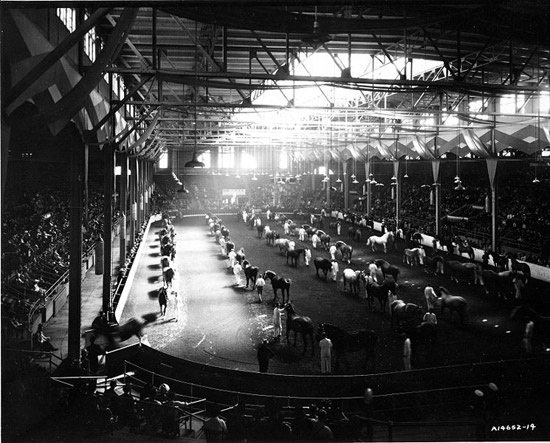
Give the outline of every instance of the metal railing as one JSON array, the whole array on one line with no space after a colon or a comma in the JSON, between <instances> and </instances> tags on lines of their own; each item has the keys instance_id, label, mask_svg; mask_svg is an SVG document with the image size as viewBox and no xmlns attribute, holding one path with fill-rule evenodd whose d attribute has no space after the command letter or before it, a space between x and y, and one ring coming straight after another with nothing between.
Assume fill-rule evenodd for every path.
<instances>
[{"instance_id":1,"label":"metal railing","mask_svg":"<svg viewBox=\"0 0 550 443\"><path fill-rule=\"evenodd\" d=\"M3 349L2 352L13 354L16 361L24 367L24 364L30 362L34 363L46 368L51 375L57 368L62 363L63 359L53 352L47 351L39 351L16 349Z\"/></svg>"}]
</instances>

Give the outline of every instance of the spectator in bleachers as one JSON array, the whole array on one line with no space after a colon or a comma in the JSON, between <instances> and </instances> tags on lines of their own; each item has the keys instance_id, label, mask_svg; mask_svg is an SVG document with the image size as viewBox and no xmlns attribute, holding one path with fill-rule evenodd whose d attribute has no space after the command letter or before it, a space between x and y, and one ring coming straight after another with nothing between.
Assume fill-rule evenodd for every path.
<instances>
[{"instance_id":1,"label":"spectator in bleachers","mask_svg":"<svg viewBox=\"0 0 550 443\"><path fill-rule=\"evenodd\" d=\"M34 336L34 342L38 349L43 350L41 351L49 352L57 350L50 342L50 337L45 336L43 332L43 323L39 323L37 331Z\"/></svg>"}]
</instances>

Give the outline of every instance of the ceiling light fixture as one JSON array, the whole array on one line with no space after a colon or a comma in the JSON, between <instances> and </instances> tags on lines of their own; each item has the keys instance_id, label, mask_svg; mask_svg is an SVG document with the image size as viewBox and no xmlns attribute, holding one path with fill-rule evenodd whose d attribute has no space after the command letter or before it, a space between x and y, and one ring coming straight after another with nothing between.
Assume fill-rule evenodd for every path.
<instances>
[{"instance_id":1,"label":"ceiling light fixture","mask_svg":"<svg viewBox=\"0 0 550 443\"><path fill-rule=\"evenodd\" d=\"M188 168L204 168L205 164L197 159L197 135L198 131L197 120L197 97L198 93L197 58L197 45L195 45L195 50L194 81L195 85L194 90L194 106L194 138L193 140L194 144L194 148L192 160L188 161L184 166ZM197 25L195 22L195 36L197 36Z\"/></svg>"}]
</instances>

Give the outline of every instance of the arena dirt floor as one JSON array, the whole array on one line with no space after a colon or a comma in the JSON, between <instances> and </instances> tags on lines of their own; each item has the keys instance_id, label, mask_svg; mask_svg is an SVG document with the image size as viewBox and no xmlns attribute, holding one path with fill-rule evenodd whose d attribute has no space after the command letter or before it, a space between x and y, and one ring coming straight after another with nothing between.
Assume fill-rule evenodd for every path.
<instances>
[{"instance_id":1,"label":"arena dirt floor","mask_svg":"<svg viewBox=\"0 0 550 443\"><path fill-rule=\"evenodd\" d=\"M256 291L237 286L217 243L210 233L203 216L174 220L177 236L176 275L174 286L180 297L179 321L174 320L173 303L169 306L167 316L148 326L146 332L149 343L155 348L176 356L205 364L234 369L257 371L256 346L266 337L275 355L268 372L284 374L320 374L319 349L315 343L315 353L302 354L303 344L299 337L296 349L285 340L286 327L283 315L283 339L279 342L273 341L273 293L269 280L264 290L263 304L258 302ZM351 265L340 262L340 272L346 267L363 270L372 259L382 258L401 268L397 291L399 299L426 307L423 292L425 286L446 286L453 294L465 297L468 304L468 314L463 326L456 317L451 321L447 311L442 314L438 306L435 311L438 319L436 343L430 351L422 349L415 368L491 361L516 358L522 355L521 345L525 322L508 319L514 304L486 296L480 287L452 283L448 275L430 276L423 267L410 267L402 264L403 242L398 243L396 251L372 253L363 240L375 233L364 228L361 243L353 241L354 250ZM237 249L244 248L247 260L263 272L268 269L291 279L290 297L297 313L311 318L316 326L325 321L346 330L371 329L377 332L379 339L376 351L376 366L365 369L365 352L348 353L335 374L360 374L398 371L403 369L402 351L404 338L400 332L391 328L389 312L381 312L377 299L371 310L366 300L363 285L359 297L344 291L342 283L318 278L312 262L308 268L301 257L298 267L291 266L278 248L269 245L234 215L221 216ZM133 291L124 309L122 322L158 310L157 289L162 285L158 233L161 228L160 222L154 222L146 239L146 252L140 262ZM317 256L329 257L328 250L312 250L312 260ZM296 238L296 247L311 246L311 241L303 244ZM333 236L333 242L339 239L348 242L347 236ZM274 229L283 230L272 222L263 221ZM347 226L343 226L342 234L347 233ZM307 220L295 220L299 225Z\"/></svg>"}]
</instances>

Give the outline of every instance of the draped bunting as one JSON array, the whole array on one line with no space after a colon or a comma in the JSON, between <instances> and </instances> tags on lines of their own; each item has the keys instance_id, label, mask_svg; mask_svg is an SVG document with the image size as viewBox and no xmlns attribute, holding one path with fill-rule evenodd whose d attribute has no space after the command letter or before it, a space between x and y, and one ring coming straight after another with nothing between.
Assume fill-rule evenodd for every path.
<instances>
[{"instance_id":1,"label":"draped bunting","mask_svg":"<svg viewBox=\"0 0 550 443\"><path fill-rule=\"evenodd\" d=\"M68 80L58 82L56 77L56 85L62 97L52 103L47 103L43 100L39 108L39 113L27 119L31 125L48 124L51 132L55 135L86 105L87 98L92 91L103 78L104 69L108 62L116 57L126 39L139 8L126 8L123 12L109 39L95 62L87 71L85 76L78 78L72 74ZM20 16L15 12L14 18L23 36L30 30L31 34L25 41L28 50L32 55L36 55L36 49L31 43L40 32L30 21ZM62 66L68 63L66 57L62 57L59 62ZM68 87L72 87L68 92L62 91ZM39 38L43 42L47 42L46 38ZM48 43L40 43L48 45L52 46ZM77 83L73 86L75 79ZM51 85L48 90L52 89Z\"/></svg>"},{"instance_id":2,"label":"draped bunting","mask_svg":"<svg viewBox=\"0 0 550 443\"><path fill-rule=\"evenodd\" d=\"M132 152L136 150L140 146L147 141L152 132L156 127L161 113L157 113L153 119L151 123L138 140L128 147L128 151ZM139 150L138 152L135 152L135 154L139 154Z\"/></svg>"},{"instance_id":3,"label":"draped bunting","mask_svg":"<svg viewBox=\"0 0 550 443\"><path fill-rule=\"evenodd\" d=\"M64 54L23 91L15 99L5 110L8 116L25 101L32 100L38 108L41 116L47 116L46 120L53 135L58 134L66 125L69 120L73 120L82 133L93 128L108 112L108 100L100 94L96 88L97 82L92 87L88 94L83 93L80 97L74 97L80 101L80 108L67 113L62 119L58 110L66 98L83 79L74 62L69 58L69 54ZM54 47L48 40L46 35L24 14L24 10L10 9L10 13L21 37L19 41L20 45L17 49L23 58L10 65L12 79L20 79L24 77L53 51ZM110 125L106 125L95 134L95 140L107 140L112 132ZM126 122L119 112L115 120L115 133L120 133L126 126ZM133 12L129 11L125 26L130 22ZM114 40L112 45L115 49L120 46L120 42ZM135 140L133 133L129 138L129 142ZM104 81L101 73L98 81Z\"/></svg>"}]
</instances>

